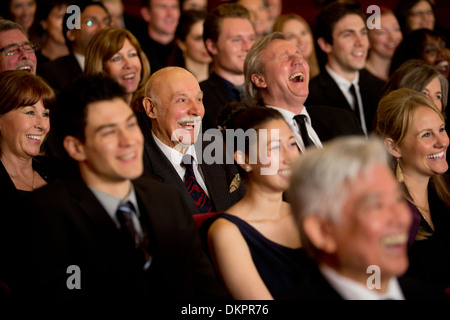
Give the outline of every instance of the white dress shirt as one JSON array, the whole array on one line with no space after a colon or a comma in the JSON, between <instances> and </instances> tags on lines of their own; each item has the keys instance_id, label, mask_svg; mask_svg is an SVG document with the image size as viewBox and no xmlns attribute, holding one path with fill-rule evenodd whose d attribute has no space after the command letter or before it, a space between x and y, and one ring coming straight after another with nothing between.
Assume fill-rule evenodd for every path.
<instances>
[{"instance_id":1,"label":"white dress shirt","mask_svg":"<svg viewBox=\"0 0 450 320\"><path fill-rule=\"evenodd\" d=\"M186 170L184 166L181 165L183 154L176 150L168 146L159 140L152 132L153 137L157 145L168 159L171 163L177 172L181 179L184 183L184 175ZM209 193L206 187L204 180L203 175L199 169L199 167L196 152L194 145L190 145L186 151L185 154L191 155L193 158L193 168L195 177L198 183L209 197Z\"/></svg>"},{"instance_id":2,"label":"white dress shirt","mask_svg":"<svg viewBox=\"0 0 450 320\"><path fill-rule=\"evenodd\" d=\"M356 94L358 101L360 117L361 126L365 134L367 135L367 124L365 123L364 110L361 97L359 84L359 71L356 76L351 83L346 79L342 77L335 72L327 65L325 67L327 71L337 84L346 99L353 110L355 105L353 96L350 92L351 85L354 85L356 92Z\"/></svg>"},{"instance_id":3,"label":"white dress shirt","mask_svg":"<svg viewBox=\"0 0 450 320\"><path fill-rule=\"evenodd\" d=\"M370 289L366 286L352 279L343 276L331 268L323 264L319 268L322 274L331 286L346 300L405 300L405 299L399 284L397 278L393 277L389 280L387 291L382 294L377 292L376 289ZM367 277L371 276L367 273Z\"/></svg>"},{"instance_id":4,"label":"white dress shirt","mask_svg":"<svg viewBox=\"0 0 450 320\"><path fill-rule=\"evenodd\" d=\"M302 137L301 137L298 125L294 118L296 114L288 110L280 108L273 106L267 105L267 107L273 108L280 112L285 120L289 125L299 148L302 153L305 151L305 148ZM304 106L300 114L306 115L305 121L309 136L313 142L317 147L322 148L322 144L317 134L313 128L311 124L311 120L309 114Z\"/></svg>"}]
</instances>

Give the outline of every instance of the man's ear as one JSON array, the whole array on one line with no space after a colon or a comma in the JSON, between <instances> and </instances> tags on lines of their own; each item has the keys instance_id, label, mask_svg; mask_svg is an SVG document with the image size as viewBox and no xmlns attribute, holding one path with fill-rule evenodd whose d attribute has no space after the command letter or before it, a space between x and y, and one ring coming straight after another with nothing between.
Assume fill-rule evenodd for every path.
<instances>
[{"instance_id":1,"label":"man's ear","mask_svg":"<svg viewBox=\"0 0 450 320\"><path fill-rule=\"evenodd\" d=\"M66 151L70 157L77 161L83 161L87 158L86 157L84 149L84 145L80 142L80 140L72 136L66 136L63 141L63 144Z\"/></svg>"},{"instance_id":2,"label":"man's ear","mask_svg":"<svg viewBox=\"0 0 450 320\"><path fill-rule=\"evenodd\" d=\"M146 6L142 6L140 10L140 14L144 21L146 21L148 24L150 21L150 15L149 8Z\"/></svg>"},{"instance_id":3,"label":"man's ear","mask_svg":"<svg viewBox=\"0 0 450 320\"><path fill-rule=\"evenodd\" d=\"M75 40L75 35L76 29L68 29L66 32L67 39L71 42L74 42Z\"/></svg>"},{"instance_id":4,"label":"man's ear","mask_svg":"<svg viewBox=\"0 0 450 320\"><path fill-rule=\"evenodd\" d=\"M401 156L401 150L395 142L390 138L385 138L384 141L384 145L389 154L396 158L400 158Z\"/></svg>"},{"instance_id":5,"label":"man's ear","mask_svg":"<svg viewBox=\"0 0 450 320\"><path fill-rule=\"evenodd\" d=\"M155 102L149 97L144 97L142 101L143 106L149 118L154 119L156 118L157 110L157 106Z\"/></svg>"},{"instance_id":6,"label":"man's ear","mask_svg":"<svg viewBox=\"0 0 450 320\"><path fill-rule=\"evenodd\" d=\"M317 39L317 42L322 51L323 51L328 54L329 53L330 53L332 48L331 44L330 44L322 37L321 37Z\"/></svg>"},{"instance_id":7,"label":"man's ear","mask_svg":"<svg viewBox=\"0 0 450 320\"><path fill-rule=\"evenodd\" d=\"M267 84L265 80L264 76L256 74L252 74L251 76L251 80L254 84L255 86L259 88L263 88L267 87Z\"/></svg>"},{"instance_id":8,"label":"man's ear","mask_svg":"<svg viewBox=\"0 0 450 320\"><path fill-rule=\"evenodd\" d=\"M310 215L304 219L303 224L303 230L308 238L314 246L318 249L327 253L331 253L335 252L337 247L336 242L334 238L333 227L330 221L318 215Z\"/></svg>"},{"instance_id":9,"label":"man's ear","mask_svg":"<svg viewBox=\"0 0 450 320\"><path fill-rule=\"evenodd\" d=\"M217 55L218 51L216 45L213 41L212 39L206 39L205 44L206 48L209 53L213 55Z\"/></svg>"}]
</instances>

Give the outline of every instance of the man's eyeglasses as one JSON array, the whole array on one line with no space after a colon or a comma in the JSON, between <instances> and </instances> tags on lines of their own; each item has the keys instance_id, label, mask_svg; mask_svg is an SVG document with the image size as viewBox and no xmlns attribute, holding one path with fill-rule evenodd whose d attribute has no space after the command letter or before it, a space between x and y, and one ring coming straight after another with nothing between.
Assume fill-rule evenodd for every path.
<instances>
[{"instance_id":1,"label":"man's eyeglasses","mask_svg":"<svg viewBox=\"0 0 450 320\"><path fill-rule=\"evenodd\" d=\"M37 44L30 42L25 42L25 43L18 45L20 44L11 44L4 47L0 49L0 53L5 52L3 53L7 56L12 56L20 53L20 48L21 48L26 52L35 52L37 48Z\"/></svg>"},{"instance_id":2,"label":"man's eyeglasses","mask_svg":"<svg viewBox=\"0 0 450 320\"><path fill-rule=\"evenodd\" d=\"M98 20L94 17L89 17L84 21L84 25L85 25L88 27L96 27L100 25L100 21ZM111 25L111 21L110 17L106 17L108 18L104 18L101 22L104 26L109 26Z\"/></svg>"}]
</instances>

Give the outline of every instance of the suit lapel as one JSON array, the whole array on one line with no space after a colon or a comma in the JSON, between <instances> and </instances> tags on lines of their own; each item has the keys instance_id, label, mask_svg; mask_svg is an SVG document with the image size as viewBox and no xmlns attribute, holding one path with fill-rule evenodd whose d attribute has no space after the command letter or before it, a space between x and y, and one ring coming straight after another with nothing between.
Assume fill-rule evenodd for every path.
<instances>
[{"instance_id":1,"label":"suit lapel","mask_svg":"<svg viewBox=\"0 0 450 320\"><path fill-rule=\"evenodd\" d=\"M325 70L323 76L319 78L321 86L325 96L327 96L329 101L333 101L335 105L349 110L353 112L350 105L335 81Z\"/></svg>"},{"instance_id":2,"label":"suit lapel","mask_svg":"<svg viewBox=\"0 0 450 320\"><path fill-rule=\"evenodd\" d=\"M73 180L68 186L69 191L75 199L80 209L80 214L83 214L92 224L96 230L97 234L101 236L119 255L123 256L125 261L132 261L135 257L132 251L128 247L116 225L112 219L92 192L82 180Z\"/></svg>"},{"instance_id":3,"label":"suit lapel","mask_svg":"<svg viewBox=\"0 0 450 320\"><path fill-rule=\"evenodd\" d=\"M145 141L144 162L147 172L149 172L152 177L161 182L169 184L179 190L189 210L193 214L198 213L198 210L193 201L184 183L181 179L173 166L156 144L150 132L146 137Z\"/></svg>"}]
</instances>

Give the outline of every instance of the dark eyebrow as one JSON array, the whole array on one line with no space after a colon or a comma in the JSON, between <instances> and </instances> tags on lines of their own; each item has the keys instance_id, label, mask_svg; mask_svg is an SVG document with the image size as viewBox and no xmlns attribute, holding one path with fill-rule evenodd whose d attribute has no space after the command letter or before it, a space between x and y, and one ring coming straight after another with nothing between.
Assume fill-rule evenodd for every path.
<instances>
[{"instance_id":1,"label":"dark eyebrow","mask_svg":"<svg viewBox=\"0 0 450 320\"><path fill-rule=\"evenodd\" d=\"M105 129L109 128L113 128L117 126L117 124L113 124L115 123L111 124L106 124L98 127L95 131L95 133L96 133ZM127 118L126 122L128 122L132 119L137 117L136 116L134 113L132 114Z\"/></svg>"}]
</instances>

